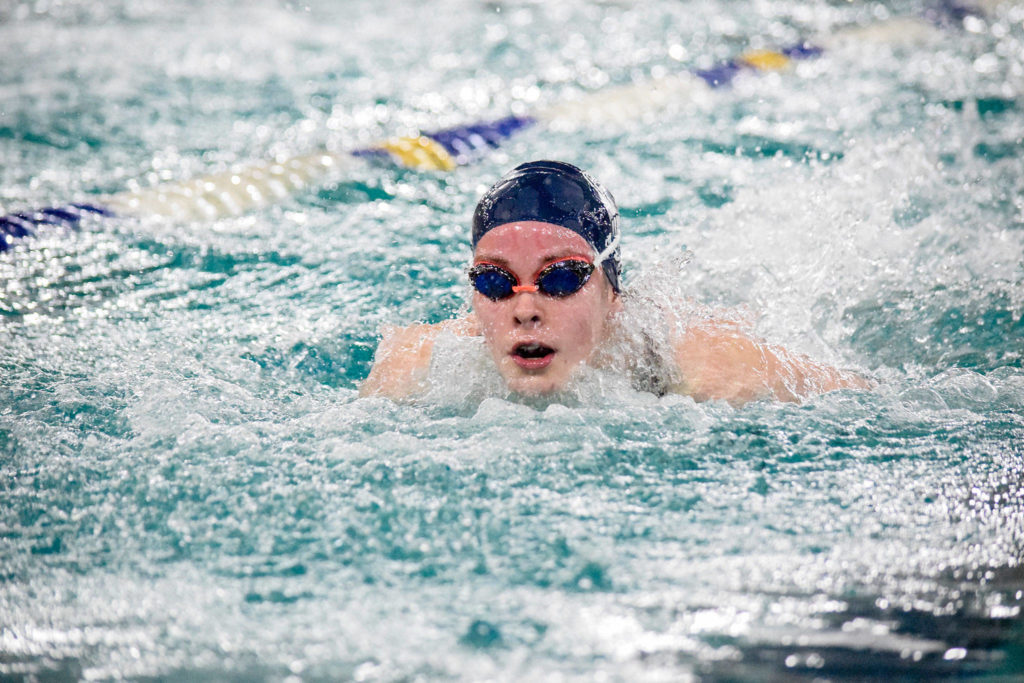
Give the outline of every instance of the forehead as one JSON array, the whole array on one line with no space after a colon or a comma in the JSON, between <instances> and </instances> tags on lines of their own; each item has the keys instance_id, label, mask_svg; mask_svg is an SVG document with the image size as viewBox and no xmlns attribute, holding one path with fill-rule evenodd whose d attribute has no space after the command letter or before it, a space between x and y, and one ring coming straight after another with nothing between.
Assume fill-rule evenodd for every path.
<instances>
[{"instance_id":1,"label":"forehead","mask_svg":"<svg viewBox=\"0 0 1024 683\"><path fill-rule=\"evenodd\" d=\"M582 236L567 228L548 223L533 221L522 221L502 225L494 228L480 238L473 256L478 259L496 259L509 260L558 258L571 255L581 255L592 257L594 250Z\"/></svg>"}]
</instances>

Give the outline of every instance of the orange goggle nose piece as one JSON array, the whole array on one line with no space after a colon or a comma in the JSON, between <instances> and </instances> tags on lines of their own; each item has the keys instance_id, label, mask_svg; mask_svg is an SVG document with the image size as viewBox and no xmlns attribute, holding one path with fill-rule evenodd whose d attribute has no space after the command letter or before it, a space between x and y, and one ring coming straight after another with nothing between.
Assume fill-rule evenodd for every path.
<instances>
[{"instance_id":1,"label":"orange goggle nose piece","mask_svg":"<svg viewBox=\"0 0 1024 683\"><path fill-rule=\"evenodd\" d=\"M516 285L511 288L513 293L528 292L535 293L539 291L539 285Z\"/></svg>"}]
</instances>

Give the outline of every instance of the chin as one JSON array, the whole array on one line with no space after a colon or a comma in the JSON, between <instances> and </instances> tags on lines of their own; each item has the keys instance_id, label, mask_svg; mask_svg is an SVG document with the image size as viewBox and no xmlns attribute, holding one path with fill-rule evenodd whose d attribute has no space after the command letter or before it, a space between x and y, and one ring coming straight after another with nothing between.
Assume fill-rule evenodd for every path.
<instances>
[{"instance_id":1,"label":"chin","mask_svg":"<svg viewBox=\"0 0 1024 683\"><path fill-rule=\"evenodd\" d=\"M565 388L567 382L556 377L544 374L542 375L518 375L504 378L507 388L517 394L524 396L544 396L558 392Z\"/></svg>"}]
</instances>

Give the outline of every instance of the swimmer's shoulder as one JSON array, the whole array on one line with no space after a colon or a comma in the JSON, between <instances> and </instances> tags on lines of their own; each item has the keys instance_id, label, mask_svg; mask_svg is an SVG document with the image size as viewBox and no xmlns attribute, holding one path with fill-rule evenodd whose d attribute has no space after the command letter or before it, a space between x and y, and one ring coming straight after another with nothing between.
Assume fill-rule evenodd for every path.
<instances>
[{"instance_id":1,"label":"swimmer's shoulder","mask_svg":"<svg viewBox=\"0 0 1024 683\"><path fill-rule=\"evenodd\" d=\"M762 379L765 373L765 357L759 352L757 343L733 325L717 321L704 321L690 326L673 340L672 351L679 373L679 380L670 388L674 392L689 395L698 401L713 400L726 400L735 405L760 398L764 389Z\"/></svg>"},{"instance_id":2,"label":"swimmer's shoulder","mask_svg":"<svg viewBox=\"0 0 1024 683\"><path fill-rule=\"evenodd\" d=\"M682 379L671 387L672 391L692 396L697 400L724 400L736 405L764 398L796 402L811 395L842 389L871 389L872 383L854 372L840 370L754 337L741 325L728 321L708 320L691 326L673 342L673 355Z\"/></svg>"},{"instance_id":3,"label":"swimmer's shoulder","mask_svg":"<svg viewBox=\"0 0 1024 683\"><path fill-rule=\"evenodd\" d=\"M405 327L388 327L382 330L382 338L375 355L374 363L369 375L360 388L360 396L382 396L396 400L410 398L422 393L427 389L427 380L435 341L441 333L448 332L460 336L479 336L480 331L474 316L469 316L430 324L417 324Z\"/></svg>"}]
</instances>

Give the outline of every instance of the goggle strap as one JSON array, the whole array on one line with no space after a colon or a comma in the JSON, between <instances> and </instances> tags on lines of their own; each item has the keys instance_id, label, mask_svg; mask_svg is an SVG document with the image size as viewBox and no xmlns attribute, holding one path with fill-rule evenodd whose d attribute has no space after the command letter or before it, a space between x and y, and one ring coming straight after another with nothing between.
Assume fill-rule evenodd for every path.
<instances>
[{"instance_id":1,"label":"goggle strap","mask_svg":"<svg viewBox=\"0 0 1024 683\"><path fill-rule=\"evenodd\" d=\"M595 259L593 265L596 267L600 267L607 258L611 256L619 245L620 239L620 235L616 233L611 242L606 247Z\"/></svg>"}]
</instances>

